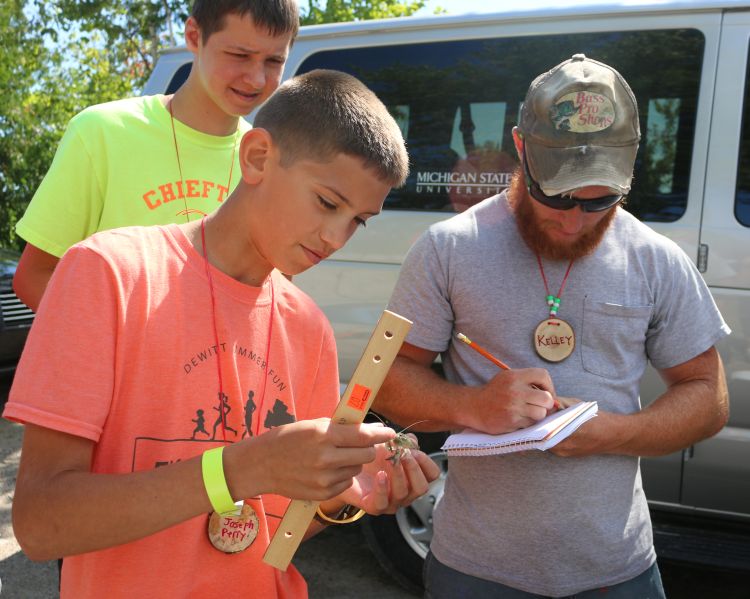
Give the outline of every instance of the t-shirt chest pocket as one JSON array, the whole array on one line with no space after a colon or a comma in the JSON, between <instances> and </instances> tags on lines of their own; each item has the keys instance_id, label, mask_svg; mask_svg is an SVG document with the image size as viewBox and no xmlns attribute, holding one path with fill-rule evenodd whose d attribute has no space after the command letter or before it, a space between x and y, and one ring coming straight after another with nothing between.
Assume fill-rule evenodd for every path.
<instances>
[{"instance_id":1,"label":"t-shirt chest pocket","mask_svg":"<svg viewBox=\"0 0 750 599\"><path fill-rule=\"evenodd\" d=\"M587 297L584 301L581 347L582 364L585 370L596 375L609 378L620 378L623 373L642 366L646 360L645 341L653 306L649 305L628 306L593 300Z\"/></svg>"}]
</instances>

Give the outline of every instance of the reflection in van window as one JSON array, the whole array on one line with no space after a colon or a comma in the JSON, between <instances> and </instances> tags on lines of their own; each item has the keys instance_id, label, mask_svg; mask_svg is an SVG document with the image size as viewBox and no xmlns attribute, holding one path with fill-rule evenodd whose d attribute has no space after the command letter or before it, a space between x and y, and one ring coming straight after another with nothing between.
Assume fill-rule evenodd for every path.
<instances>
[{"instance_id":1,"label":"reflection in van window","mask_svg":"<svg viewBox=\"0 0 750 599\"><path fill-rule=\"evenodd\" d=\"M742 225L750 227L750 50L748 56L744 101L738 162L737 185L735 200L735 216Z\"/></svg>"},{"instance_id":2,"label":"reflection in van window","mask_svg":"<svg viewBox=\"0 0 750 599\"><path fill-rule=\"evenodd\" d=\"M187 79L190 73L192 66L192 62L189 62L182 65L178 68L166 89L165 95L169 95L175 93Z\"/></svg>"},{"instance_id":3,"label":"reflection in van window","mask_svg":"<svg viewBox=\"0 0 750 599\"><path fill-rule=\"evenodd\" d=\"M647 123L647 134L645 138L644 154L648 164L647 170L654 173L657 178L654 183L660 194L670 194L673 188L676 145L677 124L679 117L680 99L651 99L648 104Z\"/></svg>"},{"instance_id":4,"label":"reflection in van window","mask_svg":"<svg viewBox=\"0 0 750 599\"><path fill-rule=\"evenodd\" d=\"M461 158L465 159L478 147L493 148L497 150L501 147L505 120L505 104L501 102L494 103L473 103L457 108L455 116L450 146Z\"/></svg>"},{"instance_id":5,"label":"reflection in van window","mask_svg":"<svg viewBox=\"0 0 750 599\"><path fill-rule=\"evenodd\" d=\"M666 222L677 220L685 211L695 126L695 117L704 45L703 34L693 29L611 32L498 39L464 40L331 50L313 54L301 64L298 74L323 67L352 73L373 89L391 110L406 136L412 171L404 187L393 191L386 200L385 209L459 212L504 189L519 165L512 137L522 101L533 78L578 52L618 68L633 89L639 104L642 140L636 162L634 185L625 207L643 220Z\"/></svg>"},{"instance_id":6,"label":"reflection in van window","mask_svg":"<svg viewBox=\"0 0 750 599\"><path fill-rule=\"evenodd\" d=\"M397 123L401 131L401 133L404 139L408 139L408 129L410 113L409 112L409 105L396 105L398 106L388 108L391 115Z\"/></svg>"}]
</instances>

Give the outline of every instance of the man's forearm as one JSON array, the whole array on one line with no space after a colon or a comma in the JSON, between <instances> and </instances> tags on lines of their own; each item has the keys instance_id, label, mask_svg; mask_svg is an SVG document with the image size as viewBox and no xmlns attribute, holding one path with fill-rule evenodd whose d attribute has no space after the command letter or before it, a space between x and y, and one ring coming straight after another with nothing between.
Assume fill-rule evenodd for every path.
<instances>
[{"instance_id":1,"label":"man's forearm","mask_svg":"<svg viewBox=\"0 0 750 599\"><path fill-rule=\"evenodd\" d=\"M526 427L545 417L554 405L554 389L548 373L542 369L499 370L493 378L482 386L468 386L451 383L437 375L424 360L420 361L404 355L399 355L375 401L373 409L402 426L408 426L417 423L412 430L425 431L437 431L470 428L491 434L498 434Z\"/></svg>"},{"instance_id":2,"label":"man's forearm","mask_svg":"<svg viewBox=\"0 0 750 599\"><path fill-rule=\"evenodd\" d=\"M427 432L449 430L466 426L461 416L461 399L467 392L467 387L448 382L431 369L400 355L394 363L373 404L373 409L404 428L421 420L426 421L415 425L409 430Z\"/></svg>"},{"instance_id":3,"label":"man's forearm","mask_svg":"<svg viewBox=\"0 0 750 599\"><path fill-rule=\"evenodd\" d=\"M650 405L625 420L627 441L622 448L628 455L651 456L663 455L685 448L718 432L728 421L728 393L723 365L718 352L713 347L685 363L660 372L667 384L667 390Z\"/></svg>"},{"instance_id":4,"label":"man's forearm","mask_svg":"<svg viewBox=\"0 0 750 599\"><path fill-rule=\"evenodd\" d=\"M725 425L728 415L726 388L709 381L691 381L674 385L639 413L619 418L620 433L624 441L621 445L610 452L639 456L654 456L665 455L685 448L717 433Z\"/></svg>"},{"instance_id":5,"label":"man's forearm","mask_svg":"<svg viewBox=\"0 0 750 599\"><path fill-rule=\"evenodd\" d=\"M614 454L636 456L659 456L678 451L717 433L728 420L728 395L723 367L717 351L712 348L685 363L660 372L667 384L667 390L652 403L641 411L631 414L619 414L601 411L597 417L584 424L579 430L549 451L563 457L603 454Z\"/></svg>"}]
</instances>

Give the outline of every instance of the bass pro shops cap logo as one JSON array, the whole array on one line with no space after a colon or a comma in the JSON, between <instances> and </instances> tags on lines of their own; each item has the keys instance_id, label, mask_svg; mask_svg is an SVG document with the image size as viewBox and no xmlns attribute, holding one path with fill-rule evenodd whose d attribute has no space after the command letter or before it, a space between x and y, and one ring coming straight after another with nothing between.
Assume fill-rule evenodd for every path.
<instances>
[{"instance_id":1,"label":"bass pro shops cap logo","mask_svg":"<svg viewBox=\"0 0 750 599\"><path fill-rule=\"evenodd\" d=\"M611 126L615 119L615 112L611 101L603 95L595 92L579 91L567 94L558 99L549 111L550 118L556 130L568 131L575 133L589 133L601 131Z\"/></svg>"}]
</instances>

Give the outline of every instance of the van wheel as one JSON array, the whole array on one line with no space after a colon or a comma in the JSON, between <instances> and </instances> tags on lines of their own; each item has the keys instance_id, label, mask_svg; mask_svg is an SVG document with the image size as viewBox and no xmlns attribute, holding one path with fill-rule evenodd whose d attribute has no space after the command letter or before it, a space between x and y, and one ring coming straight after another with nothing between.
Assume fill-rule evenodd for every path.
<instances>
[{"instance_id":1,"label":"van wheel","mask_svg":"<svg viewBox=\"0 0 750 599\"><path fill-rule=\"evenodd\" d=\"M441 473L438 478L431 483L427 493L413 502L410 506L401 509L394 515L386 515L375 517L366 517L362 522L363 533L368 545L380 564L391 577L409 591L420 594L423 590L422 568L433 535L432 518L433 510L442 497L447 473L447 455L443 452L439 451L428 455L439 465Z\"/></svg>"}]
</instances>

